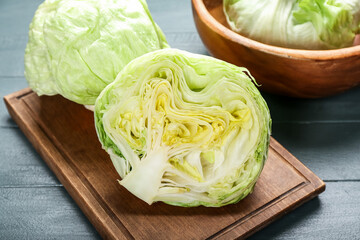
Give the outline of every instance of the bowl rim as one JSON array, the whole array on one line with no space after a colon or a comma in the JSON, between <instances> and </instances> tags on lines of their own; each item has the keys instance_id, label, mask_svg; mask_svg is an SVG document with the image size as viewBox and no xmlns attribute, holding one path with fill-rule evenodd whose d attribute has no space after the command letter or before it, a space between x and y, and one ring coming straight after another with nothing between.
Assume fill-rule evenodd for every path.
<instances>
[{"instance_id":1,"label":"bowl rim","mask_svg":"<svg viewBox=\"0 0 360 240\"><path fill-rule=\"evenodd\" d=\"M263 43L250 39L239 34L231 30L223 25L214 18L207 9L204 3L204 0L192 0L192 5L199 18L204 23L213 31L220 35L224 38L228 40L244 46L250 48L270 54L277 55L290 58L305 59L320 60L330 60L342 58L347 58L356 56L360 56L360 45L337 49L327 50L312 50L294 49L282 47L275 46Z\"/></svg>"}]
</instances>

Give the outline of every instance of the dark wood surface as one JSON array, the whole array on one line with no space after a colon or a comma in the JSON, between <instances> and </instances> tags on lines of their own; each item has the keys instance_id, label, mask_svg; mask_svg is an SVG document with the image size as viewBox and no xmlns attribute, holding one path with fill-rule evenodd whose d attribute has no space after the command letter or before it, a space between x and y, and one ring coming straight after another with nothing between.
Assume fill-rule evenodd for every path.
<instances>
[{"instance_id":1,"label":"dark wood surface","mask_svg":"<svg viewBox=\"0 0 360 240\"><path fill-rule=\"evenodd\" d=\"M273 136L286 148L326 182L327 190L318 197L301 206L254 235L249 239L358 239L360 220L360 113L360 88L356 88L340 95L322 99L312 100L293 99L264 93L272 114L273 122ZM5 105L0 103L0 239L100 239L99 235L63 187L7 113ZM27 38L28 26L37 7L43 1L39 0L0 0L0 97L4 96L27 86L23 73L23 56ZM208 54L197 33L192 18L190 1L168 0L148 0L149 6L154 18L164 31L170 44L174 47L198 53Z\"/></svg>"},{"instance_id":2,"label":"dark wood surface","mask_svg":"<svg viewBox=\"0 0 360 240\"><path fill-rule=\"evenodd\" d=\"M82 106L65 99L60 96L45 96L39 97L27 88L6 96L4 100L11 116L40 155L54 173L94 226L103 237L109 239L147 239L190 239L243 238L252 234L325 190L325 184L313 173L287 151L275 140L271 138L268 159L263 170L253 193L239 203L220 208L184 208L171 206L161 203L157 203L150 206L135 197L117 183L118 176L107 153L103 150L97 138L94 126L93 113Z\"/></svg>"}]
</instances>

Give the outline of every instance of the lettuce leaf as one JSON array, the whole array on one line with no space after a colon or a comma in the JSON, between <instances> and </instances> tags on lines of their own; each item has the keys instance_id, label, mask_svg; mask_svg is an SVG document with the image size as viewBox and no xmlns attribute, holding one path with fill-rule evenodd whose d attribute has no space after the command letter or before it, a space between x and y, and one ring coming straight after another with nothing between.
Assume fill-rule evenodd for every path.
<instances>
[{"instance_id":1,"label":"lettuce leaf","mask_svg":"<svg viewBox=\"0 0 360 240\"><path fill-rule=\"evenodd\" d=\"M360 32L360 1L356 0L347 0L343 1L337 0L276 0L272 1L260 0L249 1L243 0L224 0L224 12L231 29L249 38L265 43L283 47L303 49L331 49L342 48L352 46L356 34Z\"/></svg>"},{"instance_id":2,"label":"lettuce leaf","mask_svg":"<svg viewBox=\"0 0 360 240\"><path fill-rule=\"evenodd\" d=\"M40 95L52 95L59 94L75 102L82 104L93 105L97 97L106 86L113 81L122 68L133 59L148 52L168 47L166 40L163 33L153 20L151 16L145 1L139 0L46 0L37 10L30 26L28 43L25 52L25 76L31 88Z\"/></svg>"}]
</instances>

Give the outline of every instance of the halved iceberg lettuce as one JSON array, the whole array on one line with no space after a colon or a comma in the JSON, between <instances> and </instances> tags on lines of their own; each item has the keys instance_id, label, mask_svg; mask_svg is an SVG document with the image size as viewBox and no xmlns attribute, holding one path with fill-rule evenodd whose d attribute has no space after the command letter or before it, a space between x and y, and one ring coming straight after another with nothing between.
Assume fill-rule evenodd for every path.
<instances>
[{"instance_id":1,"label":"halved iceberg lettuce","mask_svg":"<svg viewBox=\"0 0 360 240\"><path fill-rule=\"evenodd\" d=\"M146 54L133 60L120 72L115 81L103 90L95 104L95 122L97 133L103 147L109 154L115 167L122 179L120 183L132 193L149 204L158 201L181 206L195 206L202 205L215 207L238 202L252 191L267 158L271 121L267 105L252 81L254 81L247 70L213 58L173 49L165 49Z\"/></svg>"}]
</instances>

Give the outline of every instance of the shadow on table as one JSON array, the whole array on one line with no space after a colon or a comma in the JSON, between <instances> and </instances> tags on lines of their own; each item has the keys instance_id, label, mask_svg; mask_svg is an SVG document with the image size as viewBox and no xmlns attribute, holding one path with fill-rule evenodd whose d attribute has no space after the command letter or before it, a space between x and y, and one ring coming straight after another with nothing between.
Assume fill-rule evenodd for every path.
<instances>
[{"instance_id":1,"label":"shadow on table","mask_svg":"<svg viewBox=\"0 0 360 240\"><path fill-rule=\"evenodd\" d=\"M324 98L314 99L308 99L294 98L262 92L262 94L268 104L274 124L281 123L303 123L326 122L338 122L360 120L360 106L358 103L360 100L360 87L357 87L341 94Z\"/></svg>"},{"instance_id":2,"label":"shadow on table","mask_svg":"<svg viewBox=\"0 0 360 240\"><path fill-rule=\"evenodd\" d=\"M325 180L332 180L355 179L359 178L360 169L355 156L360 153L360 103L360 86L341 94L321 99L299 99L263 93L268 103L271 113L273 121L272 135L278 141L287 149L308 167Z\"/></svg>"},{"instance_id":3,"label":"shadow on table","mask_svg":"<svg viewBox=\"0 0 360 240\"><path fill-rule=\"evenodd\" d=\"M310 224L308 220L317 215L321 209L321 201L318 196L312 200L299 207L293 211L276 221L272 223L268 226L248 238L249 240L253 240L266 239L266 240L273 239L291 239L289 238L297 239L295 234L298 232L298 228L306 224Z\"/></svg>"}]
</instances>

